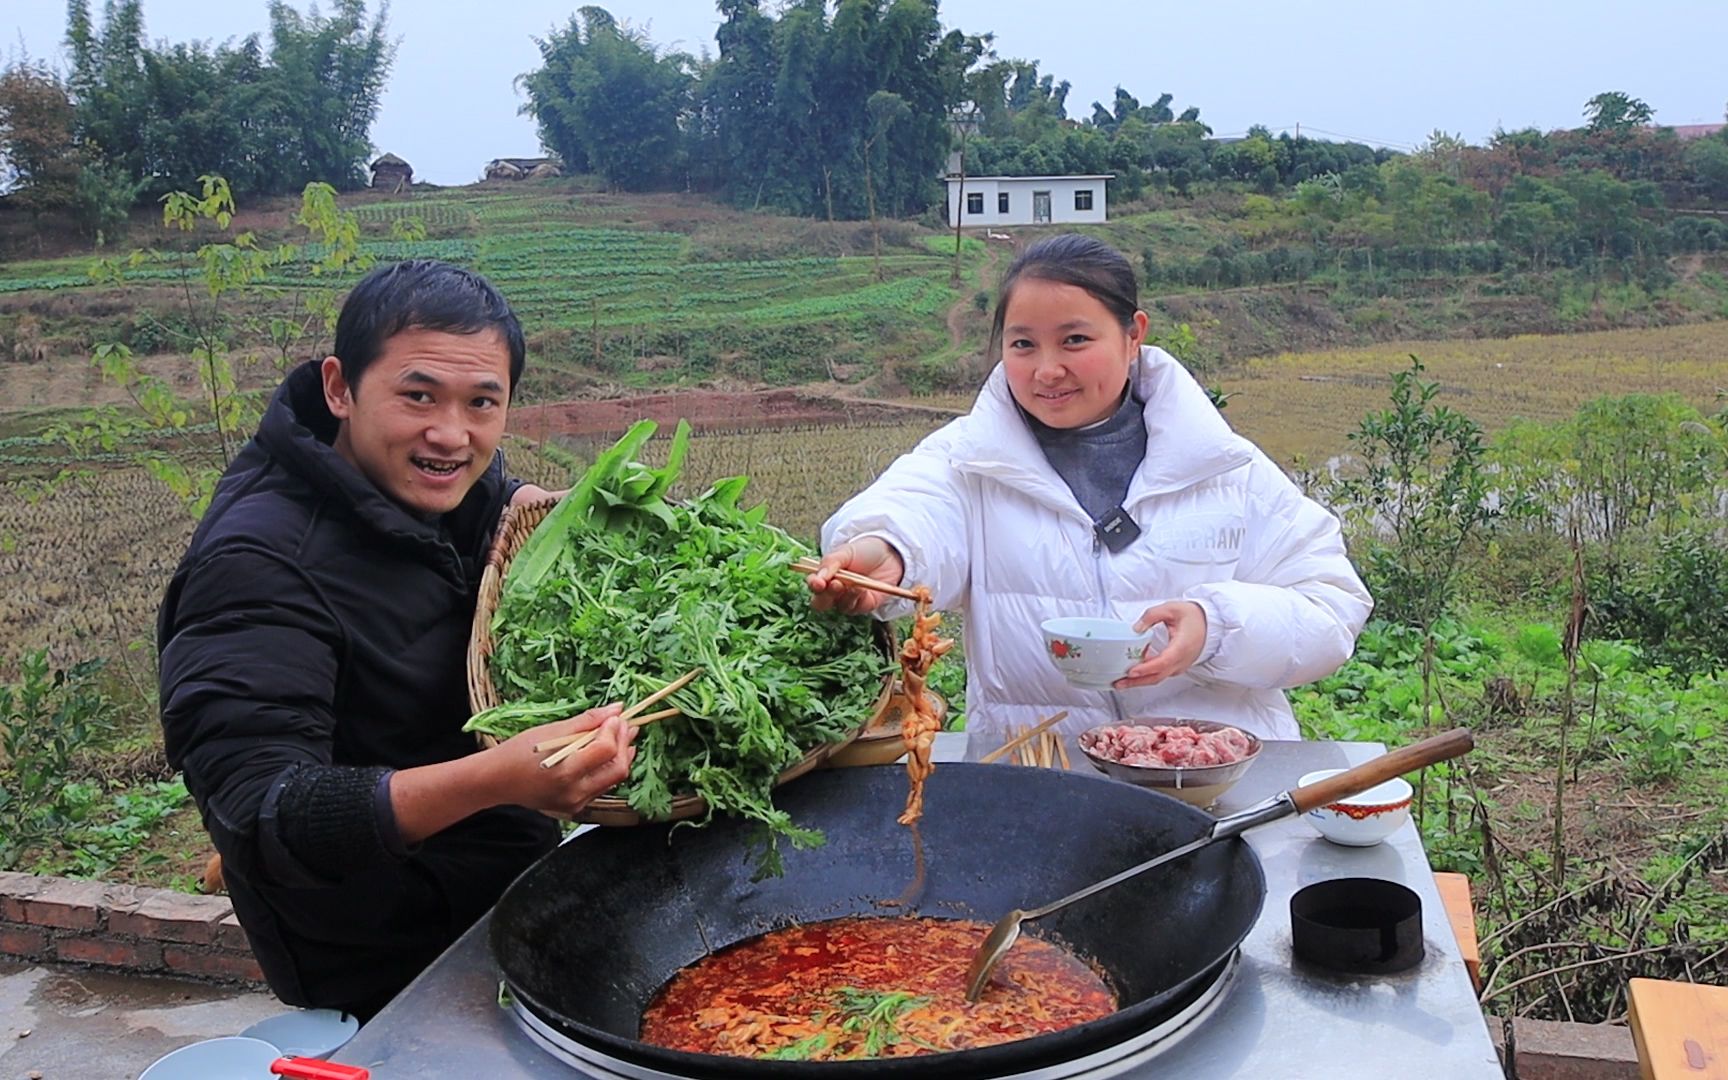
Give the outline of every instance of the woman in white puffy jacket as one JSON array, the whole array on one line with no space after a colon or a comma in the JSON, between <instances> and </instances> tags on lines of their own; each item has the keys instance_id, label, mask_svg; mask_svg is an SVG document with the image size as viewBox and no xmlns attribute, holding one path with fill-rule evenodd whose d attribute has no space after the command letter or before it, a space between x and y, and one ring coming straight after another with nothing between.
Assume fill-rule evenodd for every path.
<instances>
[{"instance_id":1,"label":"woman in white puffy jacket","mask_svg":"<svg viewBox=\"0 0 1728 1080\"><path fill-rule=\"evenodd\" d=\"M909 605L833 577L842 568L893 584L925 583L939 610L963 610L970 758L1003 743L1011 730L1066 708L1065 733L1134 718L1177 717L1222 720L1269 739L1300 737L1283 689L1326 677L1348 659L1373 603L1346 556L1337 520L1300 491L1257 447L1232 431L1192 376L1168 352L1142 344L1147 328L1130 263L1110 246L1068 234L1039 241L1016 259L1002 283L989 348L1000 357L970 413L929 436L829 518L822 531L822 567L809 578L815 605L888 618L906 614ZM1043 620L1072 615L1099 615L1167 629L1169 643L1104 692L1075 688L1044 657Z\"/></svg>"}]
</instances>

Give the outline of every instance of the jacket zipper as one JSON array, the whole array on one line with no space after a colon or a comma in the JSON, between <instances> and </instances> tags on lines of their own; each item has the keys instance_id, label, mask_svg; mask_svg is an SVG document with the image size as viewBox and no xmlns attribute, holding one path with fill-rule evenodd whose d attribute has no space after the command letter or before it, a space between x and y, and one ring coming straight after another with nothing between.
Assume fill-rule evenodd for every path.
<instances>
[{"instance_id":1,"label":"jacket zipper","mask_svg":"<svg viewBox=\"0 0 1728 1080\"><path fill-rule=\"evenodd\" d=\"M1095 527L1092 534L1092 553L1094 561L1095 580L1101 617L1108 618L1112 617L1103 571L1104 549ZM1118 725L1125 721L1123 709L1117 691L1113 688L1106 691Z\"/></svg>"}]
</instances>

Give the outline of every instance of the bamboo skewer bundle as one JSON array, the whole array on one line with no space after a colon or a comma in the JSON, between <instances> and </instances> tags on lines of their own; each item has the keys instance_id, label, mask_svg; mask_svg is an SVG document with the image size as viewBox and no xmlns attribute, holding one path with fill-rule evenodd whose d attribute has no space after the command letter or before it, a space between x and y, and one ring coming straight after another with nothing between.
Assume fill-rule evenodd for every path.
<instances>
[{"instance_id":1,"label":"bamboo skewer bundle","mask_svg":"<svg viewBox=\"0 0 1728 1080\"><path fill-rule=\"evenodd\" d=\"M1046 732L1051 727L1067 717L1067 710L1062 710L1042 721L1029 729L1018 729L1010 739L1000 747L982 756L981 763L992 763L1019 749L1025 742Z\"/></svg>"}]
</instances>

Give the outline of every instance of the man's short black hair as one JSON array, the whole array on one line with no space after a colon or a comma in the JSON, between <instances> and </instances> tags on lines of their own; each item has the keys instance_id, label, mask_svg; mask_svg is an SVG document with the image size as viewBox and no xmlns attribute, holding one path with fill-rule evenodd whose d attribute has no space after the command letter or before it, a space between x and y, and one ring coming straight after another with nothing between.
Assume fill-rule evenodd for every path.
<instances>
[{"instance_id":1,"label":"man's short black hair","mask_svg":"<svg viewBox=\"0 0 1728 1080\"><path fill-rule=\"evenodd\" d=\"M349 292L340 313L335 333L334 354L341 363L342 375L352 392L392 336L411 328L471 335L495 328L503 337L510 354L509 391L513 394L525 365L525 340L518 320L501 293L481 275L449 263L430 259L413 259L376 267Z\"/></svg>"}]
</instances>

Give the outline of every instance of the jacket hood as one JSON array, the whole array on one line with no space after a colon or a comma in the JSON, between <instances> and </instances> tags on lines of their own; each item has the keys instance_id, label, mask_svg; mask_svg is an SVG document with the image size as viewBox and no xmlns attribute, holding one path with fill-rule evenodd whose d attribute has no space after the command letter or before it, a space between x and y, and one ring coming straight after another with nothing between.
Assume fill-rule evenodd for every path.
<instances>
[{"instance_id":1,"label":"jacket hood","mask_svg":"<svg viewBox=\"0 0 1728 1080\"><path fill-rule=\"evenodd\" d=\"M1231 429L1200 385L1180 362L1161 348L1144 346L1128 372L1135 397L1144 402L1143 414L1148 436L1145 456L1130 485L1126 502L1182 489L1247 463L1253 458L1254 446ZM1056 505L1075 502L1066 485L1051 467L1012 398L1001 363L991 373L951 450L955 468L1000 479Z\"/></svg>"}]
</instances>

